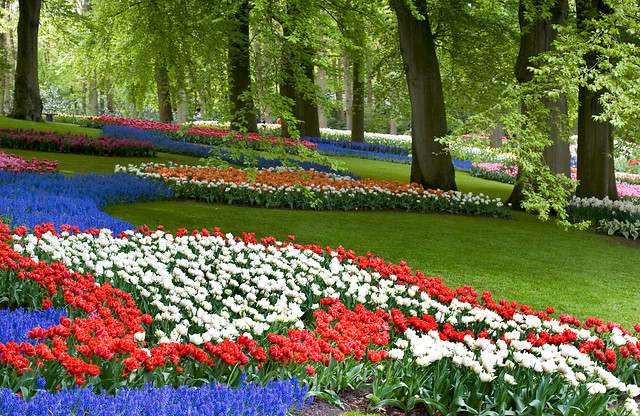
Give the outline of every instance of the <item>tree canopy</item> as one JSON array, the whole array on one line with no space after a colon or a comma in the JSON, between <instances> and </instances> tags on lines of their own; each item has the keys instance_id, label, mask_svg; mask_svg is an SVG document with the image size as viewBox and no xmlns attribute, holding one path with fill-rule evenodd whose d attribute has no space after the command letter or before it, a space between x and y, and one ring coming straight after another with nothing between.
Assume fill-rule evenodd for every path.
<instances>
[{"instance_id":1,"label":"tree canopy","mask_svg":"<svg viewBox=\"0 0 640 416\"><path fill-rule=\"evenodd\" d=\"M21 64L19 10L39 16L40 26L35 74L43 99L26 94L31 111L121 115L181 122L189 120L195 108L201 108L205 118L232 122L232 127L255 132L256 121L281 119L285 135L319 135L320 120L332 127L352 127L353 140L363 140L363 131L414 130L412 179L429 186L455 189L450 156L438 141L444 135L477 132L489 133L497 126L504 128L523 174L520 180L530 209L546 212L562 208L562 204L541 204L554 192L565 198L568 182L557 178L558 168L549 169L549 131L556 129L560 141L579 131L578 194L616 197L611 192L613 137L634 139L640 126L637 109L640 66L638 58L639 4L625 0L472 0L443 2L432 0L393 0L389 1L333 0L325 2L296 0L149 1L145 0L53 0L45 3L42 13L35 13L36 0L3 1L3 54L0 63L5 70L5 91L14 79L14 116L26 107L22 100L27 71L35 72ZM558 32L547 48L523 55L521 39L542 23ZM567 97L567 115L545 123L553 113L558 97ZM563 3L563 23L553 20L551 8ZM407 24L421 33L402 37ZM546 103L547 112L536 110L536 102ZM518 74L529 74L524 84ZM11 57L17 56L17 71Z\"/></svg>"}]
</instances>

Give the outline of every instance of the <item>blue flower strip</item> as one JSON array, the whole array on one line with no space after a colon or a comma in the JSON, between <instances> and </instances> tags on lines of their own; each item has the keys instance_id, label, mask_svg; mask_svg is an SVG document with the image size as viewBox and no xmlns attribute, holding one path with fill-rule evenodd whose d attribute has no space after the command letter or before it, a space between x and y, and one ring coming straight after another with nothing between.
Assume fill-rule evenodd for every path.
<instances>
[{"instance_id":1,"label":"blue flower strip","mask_svg":"<svg viewBox=\"0 0 640 416\"><path fill-rule=\"evenodd\" d=\"M12 341L18 343L27 342L35 345L38 341L29 339L27 333L37 326L45 329L60 324L60 316L66 316L66 311L63 309L57 309L51 308L45 311L25 311L22 307L13 311L6 309L0 311L0 343L5 344Z\"/></svg>"},{"instance_id":2,"label":"blue flower strip","mask_svg":"<svg viewBox=\"0 0 640 416\"><path fill-rule=\"evenodd\" d=\"M139 390L122 388L116 397L93 393L90 388L85 389L63 390L53 394L43 390L38 392L28 401L21 399L17 394L6 388L0 388L0 414L9 416L38 415L68 416L73 414L87 416L137 415L164 416L184 415L281 416L300 413L312 399L305 400L307 387L300 387L298 380L294 378L286 381L270 381L266 386L242 383L236 389L216 385L215 381L210 385L194 388L183 386L174 389L170 386L153 389L148 385Z\"/></svg>"},{"instance_id":3,"label":"blue flower strip","mask_svg":"<svg viewBox=\"0 0 640 416\"><path fill-rule=\"evenodd\" d=\"M318 148L322 145L328 145L345 149L349 149L391 155L395 155L408 156L409 150L405 148L397 146L393 146L371 143L364 143L342 140L338 140L316 137L304 137L303 139L319 145Z\"/></svg>"},{"instance_id":4,"label":"blue flower strip","mask_svg":"<svg viewBox=\"0 0 640 416\"><path fill-rule=\"evenodd\" d=\"M172 192L161 182L156 182L123 174L99 175L93 174L69 177L59 174L49 174L45 175L25 173L0 172L0 216L9 217L13 227L23 225L30 230L37 225L50 222L55 224L76 226L83 231L93 228L107 228L116 234L136 227L132 224L112 217L100 211L112 204L135 202L150 200L167 199L172 197Z\"/></svg>"}]
</instances>

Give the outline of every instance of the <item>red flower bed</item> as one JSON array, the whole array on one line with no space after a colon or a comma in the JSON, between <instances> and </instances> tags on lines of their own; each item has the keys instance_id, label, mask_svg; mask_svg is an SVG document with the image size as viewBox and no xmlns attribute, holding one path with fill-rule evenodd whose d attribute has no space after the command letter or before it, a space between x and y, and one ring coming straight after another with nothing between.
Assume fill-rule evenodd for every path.
<instances>
[{"instance_id":1,"label":"red flower bed","mask_svg":"<svg viewBox=\"0 0 640 416\"><path fill-rule=\"evenodd\" d=\"M0 147L32 150L65 153L74 153L105 156L154 156L155 152L152 144L146 142L102 137L95 138L77 134L48 132L34 130L12 129L0 129Z\"/></svg>"}]
</instances>

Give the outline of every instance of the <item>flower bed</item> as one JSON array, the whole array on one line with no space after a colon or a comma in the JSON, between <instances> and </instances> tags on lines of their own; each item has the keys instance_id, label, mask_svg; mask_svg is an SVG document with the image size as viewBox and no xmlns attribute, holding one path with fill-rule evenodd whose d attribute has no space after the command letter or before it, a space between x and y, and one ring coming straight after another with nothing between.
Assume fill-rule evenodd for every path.
<instances>
[{"instance_id":1,"label":"flower bed","mask_svg":"<svg viewBox=\"0 0 640 416\"><path fill-rule=\"evenodd\" d=\"M507 166L502 163L492 163L484 162L478 163L474 162L473 167L470 172L472 176L507 183L514 184L518 169L518 166Z\"/></svg>"},{"instance_id":2,"label":"flower bed","mask_svg":"<svg viewBox=\"0 0 640 416\"><path fill-rule=\"evenodd\" d=\"M105 156L123 156L127 157L136 156L156 156L153 146L145 142L107 138L96 138L70 133L64 134L34 130L12 129L0 129L0 147L64 153L74 153Z\"/></svg>"},{"instance_id":3,"label":"flower bed","mask_svg":"<svg viewBox=\"0 0 640 416\"><path fill-rule=\"evenodd\" d=\"M474 176L506 183L514 183L518 171L517 166L510 166L500 163L475 163L471 173ZM636 175L622 172L616 172L616 178L621 180L616 181L617 190L620 197L627 197L640 198L640 175ZM576 173L572 171L572 178L576 180Z\"/></svg>"},{"instance_id":4,"label":"flower bed","mask_svg":"<svg viewBox=\"0 0 640 416\"><path fill-rule=\"evenodd\" d=\"M140 166L116 167L116 171L124 171L140 177L162 180L172 188L176 197L192 198L209 202L224 202L232 204L248 204L269 207L288 207L292 209L355 210L398 209L423 212L445 212L504 217L509 215L508 211L499 200L460 192L424 189L419 185L406 182L386 181L368 179L354 180L349 178L332 176L321 172L306 171L278 170L263 170L251 173L231 168L223 170L201 167L169 167L157 164L144 164Z\"/></svg>"},{"instance_id":5,"label":"flower bed","mask_svg":"<svg viewBox=\"0 0 640 416\"><path fill-rule=\"evenodd\" d=\"M306 388L299 388L297 379L272 382L264 387L259 385L243 383L235 389L214 384L197 388L167 386L157 389L147 387L140 389L123 388L118 396L106 395L97 395L88 390L70 390L64 389L53 394L45 390L40 391L27 402L7 388L0 388L0 412L4 415L81 415L85 416L140 415L184 415L188 414L227 415L243 415L286 416L304 409Z\"/></svg>"},{"instance_id":6,"label":"flower bed","mask_svg":"<svg viewBox=\"0 0 640 416\"><path fill-rule=\"evenodd\" d=\"M47 158L41 161L34 157L30 162L21 157L13 154L8 154L1 150L0 151L0 170L11 172L31 172L36 173L55 172L58 166L58 161L49 161Z\"/></svg>"},{"instance_id":7,"label":"flower bed","mask_svg":"<svg viewBox=\"0 0 640 416\"><path fill-rule=\"evenodd\" d=\"M374 143L364 143L354 142L349 139L343 140L330 139L314 137L307 137L305 139L320 146L323 145L329 145L345 149L349 149L368 152L379 153L390 155L394 155L409 156L409 149L404 147L396 146L382 145Z\"/></svg>"},{"instance_id":8,"label":"flower bed","mask_svg":"<svg viewBox=\"0 0 640 416\"><path fill-rule=\"evenodd\" d=\"M60 324L60 316L66 316L66 311L63 309L55 309L51 308L44 311L25 311L23 307L15 310L5 309L0 311L0 342L5 344L12 341L19 343L25 342L33 344L37 341L28 338L28 332L35 327L42 327L46 328Z\"/></svg>"},{"instance_id":9,"label":"flower bed","mask_svg":"<svg viewBox=\"0 0 640 416\"><path fill-rule=\"evenodd\" d=\"M394 163L411 164L412 160L411 156L405 155L401 155L390 153L370 151L356 149L340 146L333 145L328 143L319 143L317 149L321 153L329 156L350 157L384 161Z\"/></svg>"},{"instance_id":10,"label":"flower bed","mask_svg":"<svg viewBox=\"0 0 640 416\"><path fill-rule=\"evenodd\" d=\"M268 135L231 131L227 129L209 128L196 126L184 128L178 125L144 120L128 119L120 117L113 117L104 115L97 117L88 117L79 119L75 117L60 117L60 121L67 121L92 127L101 128L107 125L120 125L145 130L151 130L160 131L166 134L172 139L185 140L194 143L210 145L219 145L225 143L227 139L242 140L252 147L260 148L261 143L268 143L272 145L281 145L291 147L302 146L310 148L315 148L316 144L301 140L296 140Z\"/></svg>"},{"instance_id":11,"label":"flower bed","mask_svg":"<svg viewBox=\"0 0 640 416\"><path fill-rule=\"evenodd\" d=\"M170 190L162 184L121 174L103 176L94 174L69 177L59 174L42 174L0 172L0 216L8 216L14 225L25 225L30 229L44 222L55 222L61 224L69 224L83 230L94 228L108 228L117 233L134 227L132 224L110 216L100 211L110 204L171 198Z\"/></svg>"},{"instance_id":12,"label":"flower bed","mask_svg":"<svg viewBox=\"0 0 640 416\"><path fill-rule=\"evenodd\" d=\"M251 234L238 238L218 232L180 230L175 234L144 229L114 237L108 233L79 234L46 227L31 235L23 229L11 234L6 227L0 233L4 292L11 292L25 304L65 306L70 316L51 328L33 328L29 337L42 340L35 347L9 343L0 346L0 373L24 387L23 394L32 394L39 388L71 387L76 384L112 391L124 385L132 388L147 383L159 388L175 383L195 387L212 378L233 385L244 370L248 381L265 382L275 377L299 377L316 396L331 398L346 387L372 386L372 404L393 403L406 410L422 404L432 413L492 410L499 414L537 409L542 414L563 409L600 414L621 395L638 396L640 340L619 325L590 318L582 322L569 315L556 316L553 307L541 312L512 301L494 301L490 292L479 293L468 287L449 289L439 280L413 271L403 262L396 266L372 255L358 256L346 250L299 245L267 238L257 241ZM637 404L629 397L622 408L637 415Z\"/></svg>"},{"instance_id":13,"label":"flower bed","mask_svg":"<svg viewBox=\"0 0 640 416\"><path fill-rule=\"evenodd\" d=\"M245 164L245 158L244 154L237 158L232 157L230 153L224 149L181 141L171 140L162 131L142 130L138 128L116 125L107 125L102 128L102 134L106 136L145 141L152 143L155 148L159 151L176 154L179 154L204 158L215 156L229 163L241 166ZM314 162L288 159L288 164L298 166L306 170L313 170L330 173L340 173L344 175L353 177L355 176L347 172L339 172L326 165ZM259 169L265 169L284 165L280 158L268 158L256 155L251 157Z\"/></svg>"}]
</instances>

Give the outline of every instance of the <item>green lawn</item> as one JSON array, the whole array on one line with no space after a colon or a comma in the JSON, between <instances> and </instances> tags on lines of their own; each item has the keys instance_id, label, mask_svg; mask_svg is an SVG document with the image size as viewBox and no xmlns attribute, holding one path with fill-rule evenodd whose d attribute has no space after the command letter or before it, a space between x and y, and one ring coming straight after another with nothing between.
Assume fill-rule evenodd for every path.
<instances>
[{"instance_id":1,"label":"green lawn","mask_svg":"<svg viewBox=\"0 0 640 416\"><path fill-rule=\"evenodd\" d=\"M70 132L74 134L83 134L89 136L96 137L100 136L100 129L81 127L73 124L50 122L41 123L37 122L32 122L17 120L2 116L0 116L0 128L11 129L19 128L26 129L34 129L44 131L51 131L65 133Z\"/></svg>"},{"instance_id":2,"label":"green lawn","mask_svg":"<svg viewBox=\"0 0 640 416\"><path fill-rule=\"evenodd\" d=\"M372 253L394 263L404 260L412 267L430 276L441 277L449 287L471 285L478 290L492 290L495 299L504 298L540 308L553 305L559 312L571 314L583 319L590 316L619 322L628 327L640 321L640 294L636 287L640 268L640 246L615 237L609 237L589 231L565 230L551 222L541 223L533 215L515 212L510 220L442 214L423 214L400 212L326 212L279 210L182 201L159 202L111 206L106 212L136 224L153 226L161 224L170 229L182 228L195 229L220 227L223 231L240 235L243 231L256 233L259 237L271 235L284 240L291 234L296 236L296 242L336 247L341 245L360 254ZM24 156L60 160L60 170L65 173L110 172L116 164L140 163L151 159L114 158L6 150ZM393 180L406 180L409 174L409 166L369 160L342 158L346 166L358 175ZM459 189L506 199L512 186L471 177L465 173L458 173L456 177ZM160 154L156 161L198 164L197 158ZM8 119L0 119L1 127Z\"/></svg>"},{"instance_id":3,"label":"green lawn","mask_svg":"<svg viewBox=\"0 0 640 416\"><path fill-rule=\"evenodd\" d=\"M7 153L12 153L27 159L35 157L41 160L47 158L50 160L59 160L59 165L58 172L68 175L77 174L97 173L102 174L113 173L116 165L138 164L151 162L160 163L168 163L171 161L178 164L193 165L201 164L198 158L162 153L158 153L156 157L138 157L134 158L120 157L108 157L88 155L82 155L66 153L57 153L27 150L11 149L3 149Z\"/></svg>"}]
</instances>

